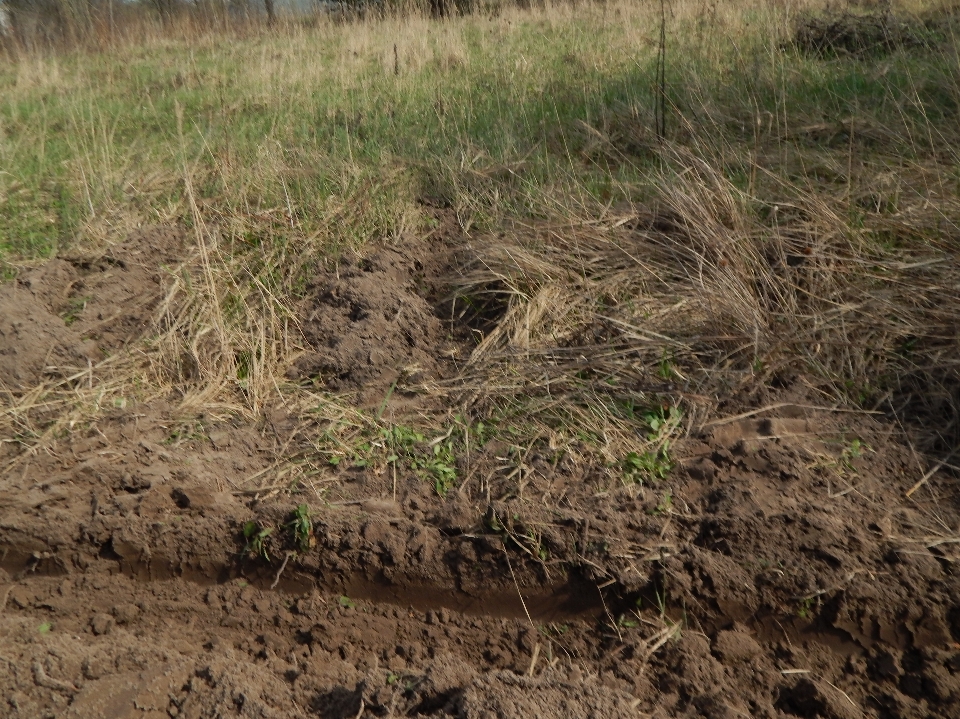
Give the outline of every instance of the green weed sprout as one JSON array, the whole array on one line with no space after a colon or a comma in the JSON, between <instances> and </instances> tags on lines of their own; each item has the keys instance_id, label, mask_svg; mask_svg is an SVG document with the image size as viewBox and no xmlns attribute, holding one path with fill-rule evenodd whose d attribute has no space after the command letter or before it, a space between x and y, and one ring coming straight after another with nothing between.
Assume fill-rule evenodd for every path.
<instances>
[{"instance_id":1,"label":"green weed sprout","mask_svg":"<svg viewBox=\"0 0 960 719\"><path fill-rule=\"evenodd\" d=\"M273 531L272 527L263 528L255 521L248 521L243 526L243 533L247 543L243 552L252 557L259 556L269 562L270 558L266 545L266 541Z\"/></svg>"}]
</instances>

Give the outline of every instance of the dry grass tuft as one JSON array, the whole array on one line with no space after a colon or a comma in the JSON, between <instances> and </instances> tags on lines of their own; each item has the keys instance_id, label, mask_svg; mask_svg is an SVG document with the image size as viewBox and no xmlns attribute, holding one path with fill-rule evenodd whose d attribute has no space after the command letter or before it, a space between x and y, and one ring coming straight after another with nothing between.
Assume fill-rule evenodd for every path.
<instances>
[{"instance_id":1,"label":"dry grass tuft","mask_svg":"<svg viewBox=\"0 0 960 719\"><path fill-rule=\"evenodd\" d=\"M489 307L494 296L503 316L477 347L465 371L466 403L480 414L537 406L536 417L553 417L553 428L603 436L613 456L635 445L644 427L642 416L619 416L618 406L658 407L665 399L686 405L728 397L745 387L782 384L798 376L832 403L911 414L911 422L937 430L926 434L925 449L951 445L958 431L956 387L960 387L958 276L951 251L960 234L943 235L940 243L897 249L876 245L868 228L851 229L846 201L770 178L777 183L778 204L757 207L757 199L738 189L708 161L677 145L667 149L668 169L655 179L657 190L651 209L623 208L597 220L517 226L497 239L483 237L472 243L455 294L474 307Z\"/></svg>"}]
</instances>

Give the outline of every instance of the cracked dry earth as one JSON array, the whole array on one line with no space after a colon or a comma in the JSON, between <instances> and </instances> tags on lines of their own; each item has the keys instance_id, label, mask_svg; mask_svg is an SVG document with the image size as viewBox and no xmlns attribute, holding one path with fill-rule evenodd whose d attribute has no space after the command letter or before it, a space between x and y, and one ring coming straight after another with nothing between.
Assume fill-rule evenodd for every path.
<instances>
[{"instance_id":1,"label":"cracked dry earth","mask_svg":"<svg viewBox=\"0 0 960 719\"><path fill-rule=\"evenodd\" d=\"M694 429L673 448L678 467L660 485L599 487L588 467L531 452L523 497L490 499L468 483L440 498L428 483L406 471L394 478L367 468L336 470L327 502L312 501L313 546L288 559L279 544L269 562L245 555L242 527L250 519L282 527L302 498L252 496L234 489L229 477L250 477L270 466L294 423L278 408L257 424L207 421L200 437L169 442L176 412L161 401L114 410L26 458L14 441L1 445L0 501L0 715L14 717L517 717L924 719L960 717L960 521L956 480L946 469L906 496L928 468L884 417L819 408L798 384L726 399L713 423ZM0 288L0 366L8 394L28 388L58 364L81 366L133 339L162 295L161 280L149 267L176 256L178 235L158 231L135 238L97 265L60 259ZM387 252L317 287L311 349L291 371L309 376L332 374L338 383L394 382L402 373L439 371L448 348L413 290L382 294L385 310L363 304L350 273L374 272L400 285L423 270ZM360 368L356 357L381 364L361 326L351 344L327 336L323 316L336 315L346 325L396 318L401 304L414 324L401 330L404 367ZM546 552L540 557L524 552L490 528L493 513L516 535L535 529ZM494 442L478 450L473 462L493 466L504 449Z\"/></svg>"}]
</instances>

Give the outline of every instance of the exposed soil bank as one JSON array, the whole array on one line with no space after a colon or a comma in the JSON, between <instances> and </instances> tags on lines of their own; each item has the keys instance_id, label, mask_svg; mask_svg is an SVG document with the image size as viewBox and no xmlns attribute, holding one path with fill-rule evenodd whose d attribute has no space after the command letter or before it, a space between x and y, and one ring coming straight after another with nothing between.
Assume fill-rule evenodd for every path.
<instances>
[{"instance_id":1,"label":"exposed soil bank","mask_svg":"<svg viewBox=\"0 0 960 719\"><path fill-rule=\"evenodd\" d=\"M625 488L601 497L580 496L577 507L544 512L517 500L500 506L532 525L544 524L552 564L535 562L484 526L485 503L477 497L449 496L430 517L421 510L425 495L411 476L400 482L398 497L363 499L315 510L315 547L282 565L244 556L240 526L254 516L280 524L289 517L292 504L246 506L242 496L220 490L205 472L256 453L236 438L222 451L210 443L174 453L151 441L161 430L141 412L137 428L120 418L99 424L105 437L65 440L54 456L37 458L5 482L0 532L5 583L3 690L14 716L135 716L155 710L203 717L234 709L244 716L320 715L527 716L538 707L568 716L635 716L638 709L658 716L955 717L960 679L960 594L952 537L934 522L955 515L954 487L935 484L921 501L902 501L917 472L882 425L856 416L856 434L870 448L843 477L810 468L810 460L854 428L831 415L732 422L685 444L683 468L669 481L674 510L656 513L659 492ZM682 628L656 647L674 620ZM463 530L450 532L452 514Z\"/></svg>"}]
</instances>

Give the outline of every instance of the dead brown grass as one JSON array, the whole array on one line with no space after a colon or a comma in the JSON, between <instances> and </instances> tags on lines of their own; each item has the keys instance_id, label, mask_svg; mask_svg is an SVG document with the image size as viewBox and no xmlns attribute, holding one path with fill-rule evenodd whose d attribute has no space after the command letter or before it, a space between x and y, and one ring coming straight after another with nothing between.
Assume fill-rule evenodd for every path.
<instances>
[{"instance_id":1,"label":"dead brown grass","mask_svg":"<svg viewBox=\"0 0 960 719\"><path fill-rule=\"evenodd\" d=\"M797 376L829 404L913 414L912 421L925 426L923 449L952 446L957 432L958 331L960 326L956 268L951 256L960 235L948 217L959 217L960 205L953 199L936 208L909 208L911 233L939 223L948 228L937 242L916 243L904 248L883 248L875 242L877 227L851 228L847 201L768 177L781 201L756 212L756 198L737 188L712 163L680 146L664 148L670 169L658 178L656 197L649 207L613 208L597 219L517 226L498 239L481 238L471 245L457 294L473 300L496 296L504 315L475 350L462 379L474 388L463 399L480 414L536 406L535 417L554 417L551 430L601 434L615 457L634 444L643 419L618 417L616 408L630 405L657 407L664 399L708 413L716 402L748 388L783 384ZM882 223L894 234L904 230L903 217Z\"/></svg>"},{"instance_id":2,"label":"dead brown grass","mask_svg":"<svg viewBox=\"0 0 960 719\"><path fill-rule=\"evenodd\" d=\"M832 405L889 412L917 430L918 449L936 454L951 450L960 440L960 279L956 267L960 202L951 189L951 161L927 154L893 169L855 168L848 148L818 149L783 161L793 137L845 133L880 142L905 141L901 131L851 120L845 126L794 120L751 149L720 143L710 133L729 118L714 117L715 126L684 127L679 142L657 145L633 117L605 127L584 126L584 155L625 163L640 149L658 156L660 170L649 175L645 202L604 206L561 194L543 213L551 220L508 220L498 233L474 233L460 250L461 274L450 278L450 299L457 322L482 326L482 338L455 379L420 389L440 404L394 421L417 422L441 433L455 411L468 419L511 425L515 444L528 447L537 442L591 457L612 481L622 476L621 460L630 453L660 453L675 436L708 420L718 403L729 396L797 382ZM338 225L364 228L375 185L361 185L349 196L330 198L327 221L331 236L298 234L293 211L245 212L216 216L194 196L195 175L181 158L195 241L191 253L165 274L166 298L144 338L120 354L8 399L0 414L0 433L21 442L27 452L43 451L66 432L121 402L169 400L180 415L257 421L268 408L282 407L301 421L271 473L249 480L253 486L290 485L327 472L330 453L347 455L386 422L340 398L289 384L284 375L292 357L303 349L298 323L298 284L324 256ZM814 164L847 178L845 191L811 181L812 172L792 172L791 162L808 171ZM296 242L247 245L242 239L251 228L279 237L289 232ZM732 158L749 168L749 187L736 186L726 171ZM488 185L498 182L496 170L477 171L461 162L466 187L478 173ZM872 203L878 207L897 195L897 212L853 212ZM400 217L396 240L419 219ZM930 124L930 138L909 138L921 145L940 145ZM653 430L650 412L672 420ZM565 9L548 19L563 22ZM669 412L683 407L684 420Z\"/></svg>"}]
</instances>

